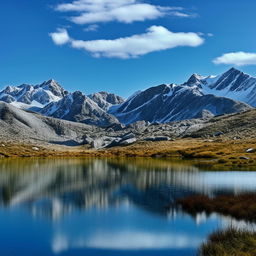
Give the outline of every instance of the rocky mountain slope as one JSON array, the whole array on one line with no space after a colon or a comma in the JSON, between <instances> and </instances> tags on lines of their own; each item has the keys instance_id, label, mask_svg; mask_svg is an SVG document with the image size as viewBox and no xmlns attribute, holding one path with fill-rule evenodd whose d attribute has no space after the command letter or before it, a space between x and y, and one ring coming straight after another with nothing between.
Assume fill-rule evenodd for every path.
<instances>
[{"instance_id":1,"label":"rocky mountain slope","mask_svg":"<svg viewBox=\"0 0 256 256\"><path fill-rule=\"evenodd\" d=\"M95 93L88 96L90 99L97 103L97 105L101 108L106 111L112 106L122 104L124 101L125 100L121 97L112 93L102 92L98 92L100 93Z\"/></svg>"},{"instance_id":2,"label":"rocky mountain slope","mask_svg":"<svg viewBox=\"0 0 256 256\"><path fill-rule=\"evenodd\" d=\"M151 124L148 122L140 121L122 128L120 125L119 129L107 128L102 128L95 126L48 117L38 114L19 109L7 103L0 102L0 141L6 143L16 143L42 145L50 144L53 145L65 145L69 146L80 145L88 145L88 147L99 149L117 146L124 146L142 141L168 141L179 138L188 137L213 137L222 136L231 138L235 137L240 138L244 138L248 137L254 138L255 124L255 114L256 110L251 110L243 113L227 115L205 119L203 118L179 121L165 124Z\"/></svg>"},{"instance_id":3,"label":"rocky mountain slope","mask_svg":"<svg viewBox=\"0 0 256 256\"><path fill-rule=\"evenodd\" d=\"M19 86L8 86L0 92L0 100L22 109L31 110L42 114L46 116L58 118L71 121L95 125L104 127L119 123L119 121L113 116L107 112L108 108L116 104L122 103L123 99L117 95L105 92L96 93L89 96L84 95L82 92L78 91L71 93L64 90L55 80L50 80L34 86L32 85L23 84Z\"/></svg>"},{"instance_id":4,"label":"rocky mountain slope","mask_svg":"<svg viewBox=\"0 0 256 256\"><path fill-rule=\"evenodd\" d=\"M126 145L134 143L141 140L156 141L163 140L167 141L175 137L190 133L203 127L205 120L201 119L190 120L163 125L151 125L146 122L138 122L123 128L122 126L118 126L119 129L107 128L101 128L93 125L89 125L81 123L67 121L55 118L48 117L32 112L17 108L8 103L0 102L0 141L7 143L12 143L33 144L40 145L45 144L74 146L75 145L88 145L88 146L96 149L121 145Z\"/></svg>"},{"instance_id":5,"label":"rocky mountain slope","mask_svg":"<svg viewBox=\"0 0 256 256\"><path fill-rule=\"evenodd\" d=\"M115 124L119 124L119 121L115 117L108 113L95 102L91 99L80 92L78 90L77 92L71 93L67 95L57 102L53 102L49 104L40 111L41 114L48 116L62 119L71 121L84 123L103 127L107 127Z\"/></svg>"},{"instance_id":6,"label":"rocky mountain slope","mask_svg":"<svg viewBox=\"0 0 256 256\"><path fill-rule=\"evenodd\" d=\"M111 108L109 112L117 117L121 123L127 124L142 120L148 121L152 123L169 123L167 122L182 120L196 118L207 117L244 111L250 109L250 106L244 103L223 97L219 97L209 94L204 94L198 86L190 86L186 84L182 85L174 85L176 84L167 85L163 84L155 87L152 87L136 94L118 107L115 106Z\"/></svg>"},{"instance_id":7,"label":"rocky mountain slope","mask_svg":"<svg viewBox=\"0 0 256 256\"><path fill-rule=\"evenodd\" d=\"M23 110L17 108L8 103L0 102L0 139L6 142L10 141L14 141L18 143L25 143L35 142L39 145L43 143L61 144L62 143L67 145L71 144L73 145L78 144L83 142L83 136L86 134L93 134L99 132L100 128L83 124L57 119L47 117L37 114Z\"/></svg>"}]
</instances>

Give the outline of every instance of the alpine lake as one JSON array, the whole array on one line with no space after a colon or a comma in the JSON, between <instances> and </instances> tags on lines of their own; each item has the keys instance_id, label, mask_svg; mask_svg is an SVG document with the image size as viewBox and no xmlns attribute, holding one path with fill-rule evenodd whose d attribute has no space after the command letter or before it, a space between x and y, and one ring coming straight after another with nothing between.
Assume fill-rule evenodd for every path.
<instances>
[{"instance_id":1,"label":"alpine lake","mask_svg":"<svg viewBox=\"0 0 256 256\"><path fill-rule=\"evenodd\" d=\"M256 192L256 171L212 171L201 169L181 161L169 161L162 159L140 159L9 159L0 160L0 254L4 256L51 256L55 255L64 256L127 256L171 256L175 255L184 256L197 255L198 250L212 232L226 228L230 226L245 229L254 229L254 224L244 220L239 220L216 213L208 214L204 212L192 215L182 210L181 206L177 203L177 199L193 195L205 195L212 197L225 194L236 195L248 192L252 193Z\"/></svg>"}]
</instances>

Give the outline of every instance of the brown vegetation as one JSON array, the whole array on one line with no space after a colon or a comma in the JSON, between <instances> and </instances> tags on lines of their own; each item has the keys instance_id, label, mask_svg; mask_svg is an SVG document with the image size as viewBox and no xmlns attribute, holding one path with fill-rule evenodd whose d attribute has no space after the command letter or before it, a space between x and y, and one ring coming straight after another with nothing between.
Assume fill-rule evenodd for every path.
<instances>
[{"instance_id":1,"label":"brown vegetation","mask_svg":"<svg viewBox=\"0 0 256 256\"><path fill-rule=\"evenodd\" d=\"M189 213L194 214L201 212L205 212L209 214L215 212L226 215L229 215L238 219L243 219L251 221L256 221L256 193L246 193L248 194L234 195L221 195L214 198L210 198L207 196L201 195L197 195L184 198L177 201L182 207L185 211Z\"/></svg>"}]
</instances>

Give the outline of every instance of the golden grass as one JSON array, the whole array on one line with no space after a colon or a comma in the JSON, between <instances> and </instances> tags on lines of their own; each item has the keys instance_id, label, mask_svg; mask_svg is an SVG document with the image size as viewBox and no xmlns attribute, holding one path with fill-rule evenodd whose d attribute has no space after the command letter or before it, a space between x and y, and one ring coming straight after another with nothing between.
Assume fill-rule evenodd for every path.
<instances>
[{"instance_id":1,"label":"golden grass","mask_svg":"<svg viewBox=\"0 0 256 256\"><path fill-rule=\"evenodd\" d=\"M239 168L256 167L256 153L246 153L247 148L256 148L256 139L240 140L233 140L217 139L214 141L209 141L201 139L188 138L186 139L179 139L175 141L151 142L146 142L144 141L135 143L135 144L123 147L116 147L107 149L95 150L89 149L84 146L72 147L48 144L42 146L34 145L10 144L3 146L1 146L4 142L0 144L0 157L107 157L111 158L116 157L146 157L175 159L193 159L198 167L210 167L214 169L223 168ZM33 147L39 147L38 151L34 150ZM250 159L241 159L245 157Z\"/></svg>"},{"instance_id":2,"label":"golden grass","mask_svg":"<svg viewBox=\"0 0 256 256\"><path fill-rule=\"evenodd\" d=\"M256 232L254 232L239 230L232 228L228 229L223 231L218 231L212 234L209 238L207 242L203 244L199 251L199 256L256 256Z\"/></svg>"}]
</instances>

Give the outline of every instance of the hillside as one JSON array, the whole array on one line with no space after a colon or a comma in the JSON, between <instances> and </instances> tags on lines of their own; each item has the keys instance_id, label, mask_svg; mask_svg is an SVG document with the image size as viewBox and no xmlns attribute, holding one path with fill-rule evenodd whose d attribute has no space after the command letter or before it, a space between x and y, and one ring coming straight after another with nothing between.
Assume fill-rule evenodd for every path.
<instances>
[{"instance_id":1,"label":"hillside","mask_svg":"<svg viewBox=\"0 0 256 256\"><path fill-rule=\"evenodd\" d=\"M256 110L251 110L243 113L226 115L216 117L186 120L178 122L173 122L165 124L152 124L145 122L138 122L126 127L120 126L115 126L103 129L95 126L78 123L47 117L34 113L18 109L7 103L0 102L0 156L4 157L21 156L33 156L54 157L58 156L79 157L153 157L198 159L193 163L214 168L232 167L244 168L252 166L256 166L256 137L255 133L256 125Z\"/></svg>"}]
</instances>

